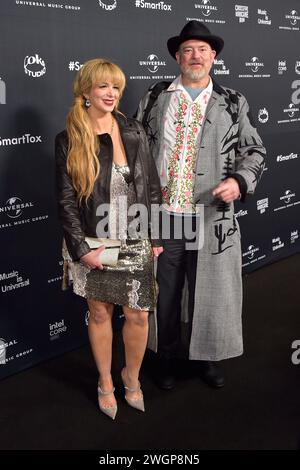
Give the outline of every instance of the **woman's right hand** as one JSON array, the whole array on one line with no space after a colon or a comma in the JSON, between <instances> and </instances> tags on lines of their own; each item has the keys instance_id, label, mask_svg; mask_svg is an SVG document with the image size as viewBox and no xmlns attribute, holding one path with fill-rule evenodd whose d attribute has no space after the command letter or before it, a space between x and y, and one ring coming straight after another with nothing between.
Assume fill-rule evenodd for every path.
<instances>
[{"instance_id":1,"label":"woman's right hand","mask_svg":"<svg viewBox=\"0 0 300 470\"><path fill-rule=\"evenodd\" d=\"M101 245L100 247L96 249L91 251L87 254L83 256L80 258L80 262L84 264L87 267L91 269L95 269L97 268L101 270L103 270L103 265L101 264L99 256L101 252L105 249L104 245Z\"/></svg>"}]
</instances>

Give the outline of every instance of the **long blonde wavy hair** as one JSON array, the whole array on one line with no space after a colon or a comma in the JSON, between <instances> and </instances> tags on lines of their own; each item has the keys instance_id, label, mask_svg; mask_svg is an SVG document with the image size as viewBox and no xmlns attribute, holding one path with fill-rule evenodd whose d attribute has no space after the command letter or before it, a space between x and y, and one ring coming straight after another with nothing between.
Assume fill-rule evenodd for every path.
<instances>
[{"instance_id":1,"label":"long blonde wavy hair","mask_svg":"<svg viewBox=\"0 0 300 470\"><path fill-rule=\"evenodd\" d=\"M99 83L110 81L119 87L120 99L124 90L126 81L125 76L121 69L115 64L100 58L86 61L77 74L73 85L74 101L67 118L67 122L66 126L68 138L67 170L72 180L73 185L77 193L79 204L83 200L87 201L93 190L95 181L99 174L100 170L100 165L98 157L99 149L99 140L93 129L91 121L87 111L85 94L88 94L93 86Z\"/></svg>"}]
</instances>

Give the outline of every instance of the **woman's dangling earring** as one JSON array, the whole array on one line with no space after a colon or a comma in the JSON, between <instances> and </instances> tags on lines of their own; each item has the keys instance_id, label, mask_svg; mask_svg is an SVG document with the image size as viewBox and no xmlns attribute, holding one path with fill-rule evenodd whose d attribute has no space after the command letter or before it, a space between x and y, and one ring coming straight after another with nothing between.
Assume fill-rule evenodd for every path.
<instances>
[{"instance_id":1,"label":"woman's dangling earring","mask_svg":"<svg viewBox=\"0 0 300 470\"><path fill-rule=\"evenodd\" d=\"M91 106L90 100L88 99L86 99L85 104L85 105L87 108Z\"/></svg>"}]
</instances>

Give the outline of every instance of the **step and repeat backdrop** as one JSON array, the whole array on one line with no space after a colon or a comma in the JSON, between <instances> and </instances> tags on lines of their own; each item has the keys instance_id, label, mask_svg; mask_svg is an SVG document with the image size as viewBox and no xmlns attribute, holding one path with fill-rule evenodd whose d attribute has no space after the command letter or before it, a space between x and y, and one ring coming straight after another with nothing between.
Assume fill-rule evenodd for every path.
<instances>
[{"instance_id":1,"label":"step and repeat backdrop","mask_svg":"<svg viewBox=\"0 0 300 470\"><path fill-rule=\"evenodd\" d=\"M300 48L300 5L298 0L248 0L240 4L232 0L88 0L38 1L2 0L0 7L0 239L1 243L0 266L0 377L4 377L87 342L87 308L85 303L70 292L61 292L62 269L61 244L62 235L57 218L54 186L54 138L65 126L65 118L72 101L72 83L76 73L87 59L104 56L120 65L128 78L121 109L126 115L133 115L140 99L151 83L161 80L173 80L178 74L177 64L167 52L166 39L179 33L186 22L194 18L204 23L216 34L225 38L225 48L215 62L211 76L220 83L240 91L248 98L259 131L266 145L268 155L264 175L255 195L236 205L236 214L242 229L243 272L249 272L299 251L300 211Z\"/></svg>"}]
</instances>

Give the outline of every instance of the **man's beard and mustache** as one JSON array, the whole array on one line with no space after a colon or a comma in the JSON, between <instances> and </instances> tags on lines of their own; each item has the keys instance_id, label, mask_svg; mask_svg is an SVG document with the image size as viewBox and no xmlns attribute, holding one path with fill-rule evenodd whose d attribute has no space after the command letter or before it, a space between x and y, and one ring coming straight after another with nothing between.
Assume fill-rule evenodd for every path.
<instances>
[{"instance_id":1,"label":"man's beard and mustache","mask_svg":"<svg viewBox=\"0 0 300 470\"><path fill-rule=\"evenodd\" d=\"M207 70L205 66L203 64L201 70L193 70L191 66L189 65L186 66L181 66L182 73L188 78L188 79L197 81L200 80L206 76L207 72Z\"/></svg>"}]
</instances>

